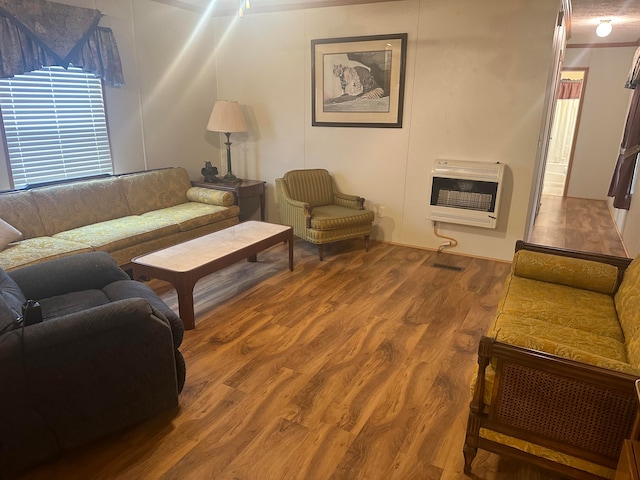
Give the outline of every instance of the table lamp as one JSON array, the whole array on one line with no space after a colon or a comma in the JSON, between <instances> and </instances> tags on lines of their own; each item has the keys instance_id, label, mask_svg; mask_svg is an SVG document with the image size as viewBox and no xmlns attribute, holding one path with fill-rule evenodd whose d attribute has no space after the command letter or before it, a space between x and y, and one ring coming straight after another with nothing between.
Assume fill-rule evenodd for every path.
<instances>
[{"instance_id":1,"label":"table lamp","mask_svg":"<svg viewBox=\"0 0 640 480\"><path fill-rule=\"evenodd\" d=\"M225 134L227 141L225 142L227 153L227 174L221 179L226 182L237 182L240 180L232 173L230 148L231 144L230 139L230 134L247 131L246 123L237 101L217 100L214 105L207 126L207 131L221 132Z\"/></svg>"}]
</instances>

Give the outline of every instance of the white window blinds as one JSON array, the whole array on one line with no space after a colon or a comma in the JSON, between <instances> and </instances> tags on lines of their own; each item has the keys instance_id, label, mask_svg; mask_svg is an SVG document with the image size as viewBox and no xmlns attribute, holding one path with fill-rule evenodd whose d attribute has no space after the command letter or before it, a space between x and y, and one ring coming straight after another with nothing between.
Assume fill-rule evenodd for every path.
<instances>
[{"instance_id":1,"label":"white window blinds","mask_svg":"<svg viewBox=\"0 0 640 480\"><path fill-rule=\"evenodd\" d=\"M45 182L103 174L113 172L101 81L92 74L84 73L80 68L44 67L43 69L6 79L0 79L0 106L14 189Z\"/></svg>"}]
</instances>

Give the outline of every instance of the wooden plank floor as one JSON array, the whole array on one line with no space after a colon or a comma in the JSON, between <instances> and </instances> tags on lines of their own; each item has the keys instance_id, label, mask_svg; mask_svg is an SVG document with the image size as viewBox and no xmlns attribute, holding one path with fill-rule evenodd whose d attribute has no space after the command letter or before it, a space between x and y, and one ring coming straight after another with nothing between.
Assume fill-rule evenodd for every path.
<instances>
[{"instance_id":1,"label":"wooden plank floor","mask_svg":"<svg viewBox=\"0 0 640 480\"><path fill-rule=\"evenodd\" d=\"M549 195L542 195L541 205L530 240L535 243L598 253L604 253L621 256L628 256L625 249L608 208L606 201L593 200Z\"/></svg>"},{"instance_id":2,"label":"wooden plank floor","mask_svg":"<svg viewBox=\"0 0 640 480\"><path fill-rule=\"evenodd\" d=\"M343 242L327 247L324 262L318 262L316 248L296 240L294 273L288 271L286 246L278 245L258 256L258 263L241 262L198 282L195 292L197 330L186 332L182 348L187 364L187 381L177 408L140 425L70 453L53 463L28 471L24 479L90 479L387 480L429 480L464 479L462 449L470 397L469 386L476 359L477 343L492 318L510 264L372 242L369 253L363 250L361 241ZM552 476L533 467L480 451L473 467L475 480L551 480ZM155 281L151 284L172 308L177 309L176 293L166 284ZM435 263L461 267L462 271L433 267ZM567 217L561 241L578 236L566 233ZM587 220L595 228L600 222Z\"/></svg>"}]
</instances>

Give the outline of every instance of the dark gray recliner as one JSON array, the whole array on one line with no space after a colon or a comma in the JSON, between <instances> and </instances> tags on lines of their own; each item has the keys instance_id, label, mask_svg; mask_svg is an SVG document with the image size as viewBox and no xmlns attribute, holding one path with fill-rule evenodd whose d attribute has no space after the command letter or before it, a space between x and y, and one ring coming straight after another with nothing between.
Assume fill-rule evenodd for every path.
<instances>
[{"instance_id":1,"label":"dark gray recliner","mask_svg":"<svg viewBox=\"0 0 640 480\"><path fill-rule=\"evenodd\" d=\"M0 423L0 478L7 478L40 462L55 458L58 454L149 418L178 404L178 395L185 382L185 364L179 349L185 329L180 319L148 286L130 279L107 253L95 252L66 257L14 270L8 274L0 270ZM15 321L26 298L36 300L41 304L43 322L21 328Z\"/></svg>"}]
</instances>

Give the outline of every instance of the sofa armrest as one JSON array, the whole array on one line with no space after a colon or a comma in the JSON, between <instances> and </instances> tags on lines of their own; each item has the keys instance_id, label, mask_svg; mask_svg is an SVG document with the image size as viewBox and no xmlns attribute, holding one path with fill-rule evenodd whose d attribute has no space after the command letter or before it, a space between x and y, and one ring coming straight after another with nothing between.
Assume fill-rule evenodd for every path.
<instances>
[{"instance_id":1,"label":"sofa armrest","mask_svg":"<svg viewBox=\"0 0 640 480\"><path fill-rule=\"evenodd\" d=\"M7 272L20 287L26 298L37 300L76 291L91 289L101 289L108 284L118 280L129 279L128 275L118 266L116 261L106 252L89 252L60 258L32 265Z\"/></svg>"},{"instance_id":2,"label":"sofa armrest","mask_svg":"<svg viewBox=\"0 0 640 480\"><path fill-rule=\"evenodd\" d=\"M488 337L482 337L479 348L478 361L479 365L472 402L470 407L471 413L477 420L468 424L466 447L478 447L478 431L483 428L539 445L546 448L569 455L580 457L611 468L615 468L623 441L629 437L637 412L637 401L634 384L636 376L585 364L545 353L502 343ZM495 370L490 406L485 404L485 371L490 363Z\"/></svg>"},{"instance_id":3,"label":"sofa armrest","mask_svg":"<svg viewBox=\"0 0 640 480\"><path fill-rule=\"evenodd\" d=\"M233 193L228 191L223 191L200 187L191 187L186 191L186 196L189 201L228 207L234 204L235 200Z\"/></svg>"},{"instance_id":4,"label":"sofa armrest","mask_svg":"<svg viewBox=\"0 0 640 480\"><path fill-rule=\"evenodd\" d=\"M534 244L518 240L516 243L515 251L525 250L548 254L581 259L604 263L618 267L622 271L627 268L633 259L631 258L602 254L586 252L575 250Z\"/></svg>"},{"instance_id":5,"label":"sofa armrest","mask_svg":"<svg viewBox=\"0 0 640 480\"><path fill-rule=\"evenodd\" d=\"M545 274L540 278L535 278L540 275L529 268L529 273L516 275L577 287L609 294L615 293L624 275L625 270L631 263L633 259L625 257L621 257L546 246L528 243L520 240L516 242L516 253L515 262L520 251L532 252L536 254L545 254L552 263L554 257L562 261L557 263L558 267L553 274L559 281L550 280ZM615 285L611 286L611 276L614 271L611 267L618 269L614 272L616 276ZM565 272L560 274L561 269Z\"/></svg>"}]
</instances>

